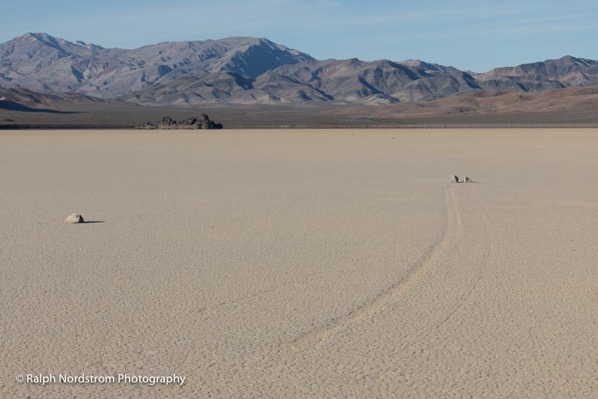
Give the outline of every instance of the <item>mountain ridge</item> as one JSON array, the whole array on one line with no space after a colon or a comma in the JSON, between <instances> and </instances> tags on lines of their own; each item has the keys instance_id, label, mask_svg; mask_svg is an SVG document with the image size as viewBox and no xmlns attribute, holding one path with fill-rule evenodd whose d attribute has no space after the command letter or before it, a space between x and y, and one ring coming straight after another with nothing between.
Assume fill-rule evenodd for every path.
<instances>
[{"instance_id":1,"label":"mountain ridge","mask_svg":"<svg viewBox=\"0 0 598 399\"><path fill-rule=\"evenodd\" d=\"M72 42L43 33L26 33L0 45L0 88L21 88L42 93L74 93L106 100L116 100L148 105L193 106L203 104L277 104L302 103L365 104L424 103L456 95L479 91L498 92L502 91L535 92L566 88L598 86L598 61L570 56L511 67L499 67L484 73L476 73L420 60L393 61L389 60L363 61L355 58L343 60L318 60L305 53L273 42L265 38L239 37L199 41L165 42L132 49L107 48L79 41Z\"/></svg>"}]
</instances>

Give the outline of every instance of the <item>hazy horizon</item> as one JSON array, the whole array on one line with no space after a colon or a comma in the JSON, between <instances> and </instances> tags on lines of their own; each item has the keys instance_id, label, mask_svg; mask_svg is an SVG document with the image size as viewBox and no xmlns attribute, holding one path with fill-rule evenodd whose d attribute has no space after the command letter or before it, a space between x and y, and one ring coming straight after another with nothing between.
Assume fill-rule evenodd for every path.
<instances>
[{"instance_id":1,"label":"hazy horizon","mask_svg":"<svg viewBox=\"0 0 598 399\"><path fill-rule=\"evenodd\" d=\"M318 59L345 59L354 57L367 61L382 59L397 61L417 59L482 73L493 68L559 58L566 55L594 59L598 58L592 38L598 33L594 20L598 14L598 4L585 0L576 1L565 4L551 0L541 3L509 0L501 3L463 1L444 2L434 0L425 4L404 4L383 0L373 5L350 0L261 0L250 4L235 0L225 0L215 4L202 1L176 0L166 5L156 0L121 2L110 0L81 8L74 0L49 3L38 0L9 0L4 3L2 15L11 17L0 25L0 42L8 41L27 32L42 32L71 41L79 40L107 47L134 48L159 42L216 39L234 36L264 37L275 42L309 54ZM14 18L20 14L27 18Z\"/></svg>"}]
</instances>

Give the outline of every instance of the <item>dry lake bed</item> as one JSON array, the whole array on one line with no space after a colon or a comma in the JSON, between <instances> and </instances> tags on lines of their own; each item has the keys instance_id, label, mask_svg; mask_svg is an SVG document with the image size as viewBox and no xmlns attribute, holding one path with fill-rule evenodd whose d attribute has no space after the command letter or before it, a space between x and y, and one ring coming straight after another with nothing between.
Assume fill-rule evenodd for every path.
<instances>
[{"instance_id":1,"label":"dry lake bed","mask_svg":"<svg viewBox=\"0 0 598 399\"><path fill-rule=\"evenodd\" d=\"M598 389L598 129L413 130L298 130L148 131L2 131L0 139L0 397L7 398L547 398L594 398ZM63 224L70 212L83 214L86 224ZM451 176L470 177L475 183L451 184Z\"/></svg>"}]
</instances>

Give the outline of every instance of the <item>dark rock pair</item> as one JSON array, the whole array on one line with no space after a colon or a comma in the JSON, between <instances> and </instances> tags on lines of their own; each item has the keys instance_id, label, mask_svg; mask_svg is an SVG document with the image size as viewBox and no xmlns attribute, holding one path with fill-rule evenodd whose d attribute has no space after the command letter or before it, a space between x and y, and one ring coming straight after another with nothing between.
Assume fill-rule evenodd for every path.
<instances>
[{"instance_id":1,"label":"dark rock pair","mask_svg":"<svg viewBox=\"0 0 598 399\"><path fill-rule=\"evenodd\" d=\"M451 181L453 183L473 183L474 181L468 177L466 176L462 181L457 175L453 175L455 176L452 176Z\"/></svg>"}]
</instances>

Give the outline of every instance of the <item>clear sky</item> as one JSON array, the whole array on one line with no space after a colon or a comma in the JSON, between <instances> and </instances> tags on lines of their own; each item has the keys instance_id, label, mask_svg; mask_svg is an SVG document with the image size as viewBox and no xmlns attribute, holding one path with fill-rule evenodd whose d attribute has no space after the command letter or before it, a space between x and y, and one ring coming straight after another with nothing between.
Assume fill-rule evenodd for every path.
<instances>
[{"instance_id":1,"label":"clear sky","mask_svg":"<svg viewBox=\"0 0 598 399\"><path fill-rule=\"evenodd\" d=\"M167 41L216 39L231 36L259 36L307 53L319 59L356 57L363 60L388 59L395 61L415 58L483 73L493 67L514 65L570 55L598 60L598 0L492 0L412 0L250 0L105 0L92 2L65 0L0 0L0 43L27 32L43 32L72 41L80 40L108 47L132 48Z\"/></svg>"}]
</instances>

